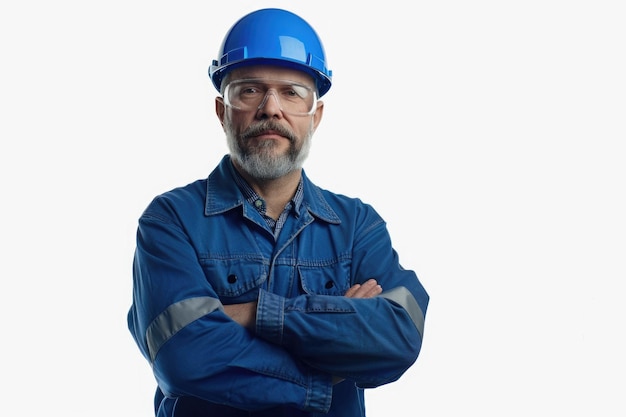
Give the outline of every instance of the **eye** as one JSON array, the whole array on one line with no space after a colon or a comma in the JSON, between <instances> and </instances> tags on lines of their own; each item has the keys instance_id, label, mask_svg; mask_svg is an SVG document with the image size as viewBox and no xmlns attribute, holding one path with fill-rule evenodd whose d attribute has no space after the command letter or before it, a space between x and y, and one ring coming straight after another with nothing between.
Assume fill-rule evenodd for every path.
<instances>
[{"instance_id":1,"label":"eye","mask_svg":"<svg viewBox=\"0 0 626 417\"><path fill-rule=\"evenodd\" d=\"M239 95L246 96L254 96L258 95L263 94L262 90L258 86L252 85L244 85L246 86L241 86L239 89Z\"/></svg>"},{"instance_id":2,"label":"eye","mask_svg":"<svg viewBox=\"0 0 626 417\"><path fill-rule=\"evenodd\" d=\"M283 91L283 95L286 97L294 98L298 98L302 99L307 97L309 95L310 91L305 87L300 85L297 85L293 84L295 85L290 85L285 87Z\"/></svg>"}]
</instances>

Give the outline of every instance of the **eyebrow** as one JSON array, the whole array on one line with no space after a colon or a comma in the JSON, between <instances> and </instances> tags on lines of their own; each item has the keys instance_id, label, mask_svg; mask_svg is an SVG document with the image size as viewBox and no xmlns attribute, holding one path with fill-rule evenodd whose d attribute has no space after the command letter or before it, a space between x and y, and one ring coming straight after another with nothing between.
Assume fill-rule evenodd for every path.
<instances>
[{"instance_id":1,"label":"eyebrow","mask_svg":"<svg viewBox=\"0 0 626 417\"><path fill-rule=\"evenodd\" d=\"M238 78L240 79L235 79L230 82L233 83L244 82L257 83L261 83L270 84L273 82L277 82L281 84L288 85L296 85L308 88L315 91L315 86L309 85L304 82L297 81L293 80L279 79L275 79L253 78Z\"/></svg>"}]
</instances>

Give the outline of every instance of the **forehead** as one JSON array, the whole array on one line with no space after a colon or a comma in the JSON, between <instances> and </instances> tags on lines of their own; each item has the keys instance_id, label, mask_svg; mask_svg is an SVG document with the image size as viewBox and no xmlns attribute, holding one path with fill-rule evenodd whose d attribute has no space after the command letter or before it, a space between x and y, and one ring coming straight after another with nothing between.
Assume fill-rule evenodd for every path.
<instances>
[{"instance_id":1,"label":"forehead","mask_svg":"<svg viewBox=\"0 0 626 417\"><path fill-rule=\"evenodd\" d=\"M262 65L256 65L252 66L247 66L234 69L229 75L230 82L240 79L245 79L256 78L272 80L286 80L313 87L314 83L313 79L311 76L304 72L293 69L278 66Z\"/></svg>"}]
</instances>

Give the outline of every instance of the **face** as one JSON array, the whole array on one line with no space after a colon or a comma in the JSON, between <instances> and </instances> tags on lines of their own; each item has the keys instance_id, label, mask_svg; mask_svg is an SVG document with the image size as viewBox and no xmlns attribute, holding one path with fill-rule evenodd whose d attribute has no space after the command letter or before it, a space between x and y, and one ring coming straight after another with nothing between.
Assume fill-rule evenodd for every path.
<instances>
[{"instance_id":1,"label":"face","mask_svg":"<svg viewBox=\"0 0 626 417\"><path fill-rule=\"evenodd\" d=\"M300 71L270 66L251 66L234 70L229 76L229 82L245 79L253 79L262 80L270 89L260 107L250 110L244 110L225 105L222 97L216 97L216 112L224 129L232 160L236 166L255 179L262 180L276 179L301 169L310 149L312 136L320 121L323 111L323 102L317 101L314 114L302 115L294 115L283 112L278 95L273 93L285 83L273 83L273 81L288 81L310 87L314 89L314 83L311 77Z\"/></svg>"}]
</instances>

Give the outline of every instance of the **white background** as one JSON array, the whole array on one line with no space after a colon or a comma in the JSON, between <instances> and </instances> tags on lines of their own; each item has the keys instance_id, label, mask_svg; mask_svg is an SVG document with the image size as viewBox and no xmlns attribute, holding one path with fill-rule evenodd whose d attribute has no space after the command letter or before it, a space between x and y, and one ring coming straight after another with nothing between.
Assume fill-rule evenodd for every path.
<instances>
[{"instance_id":1,"label":"white background","mask_svg":"<svg viewBox=\"0 0 626 417\"><path fill-rule=\"evenodd\" d=\"M127 331L125 318L131 295L131 266L136 220L154 195L206 176L227 150L213 109L215 93L206 73L226 31L241 15L260 7L284 7L303 15L322 36L335 83L325 99L326 111L305 170L321 186L371 202L386 219L405 268L415 269L431 296L421 358L398 382L367 392L368 416L529 415L621 415L626 409L625 197L626 15L621 1L397 1L372 2L308 1L13 1L0 5L0 68L1 304L2 335L0 366L3 384L0 415L150 416L154 380Z\"/></svg>"}]
</instances>

